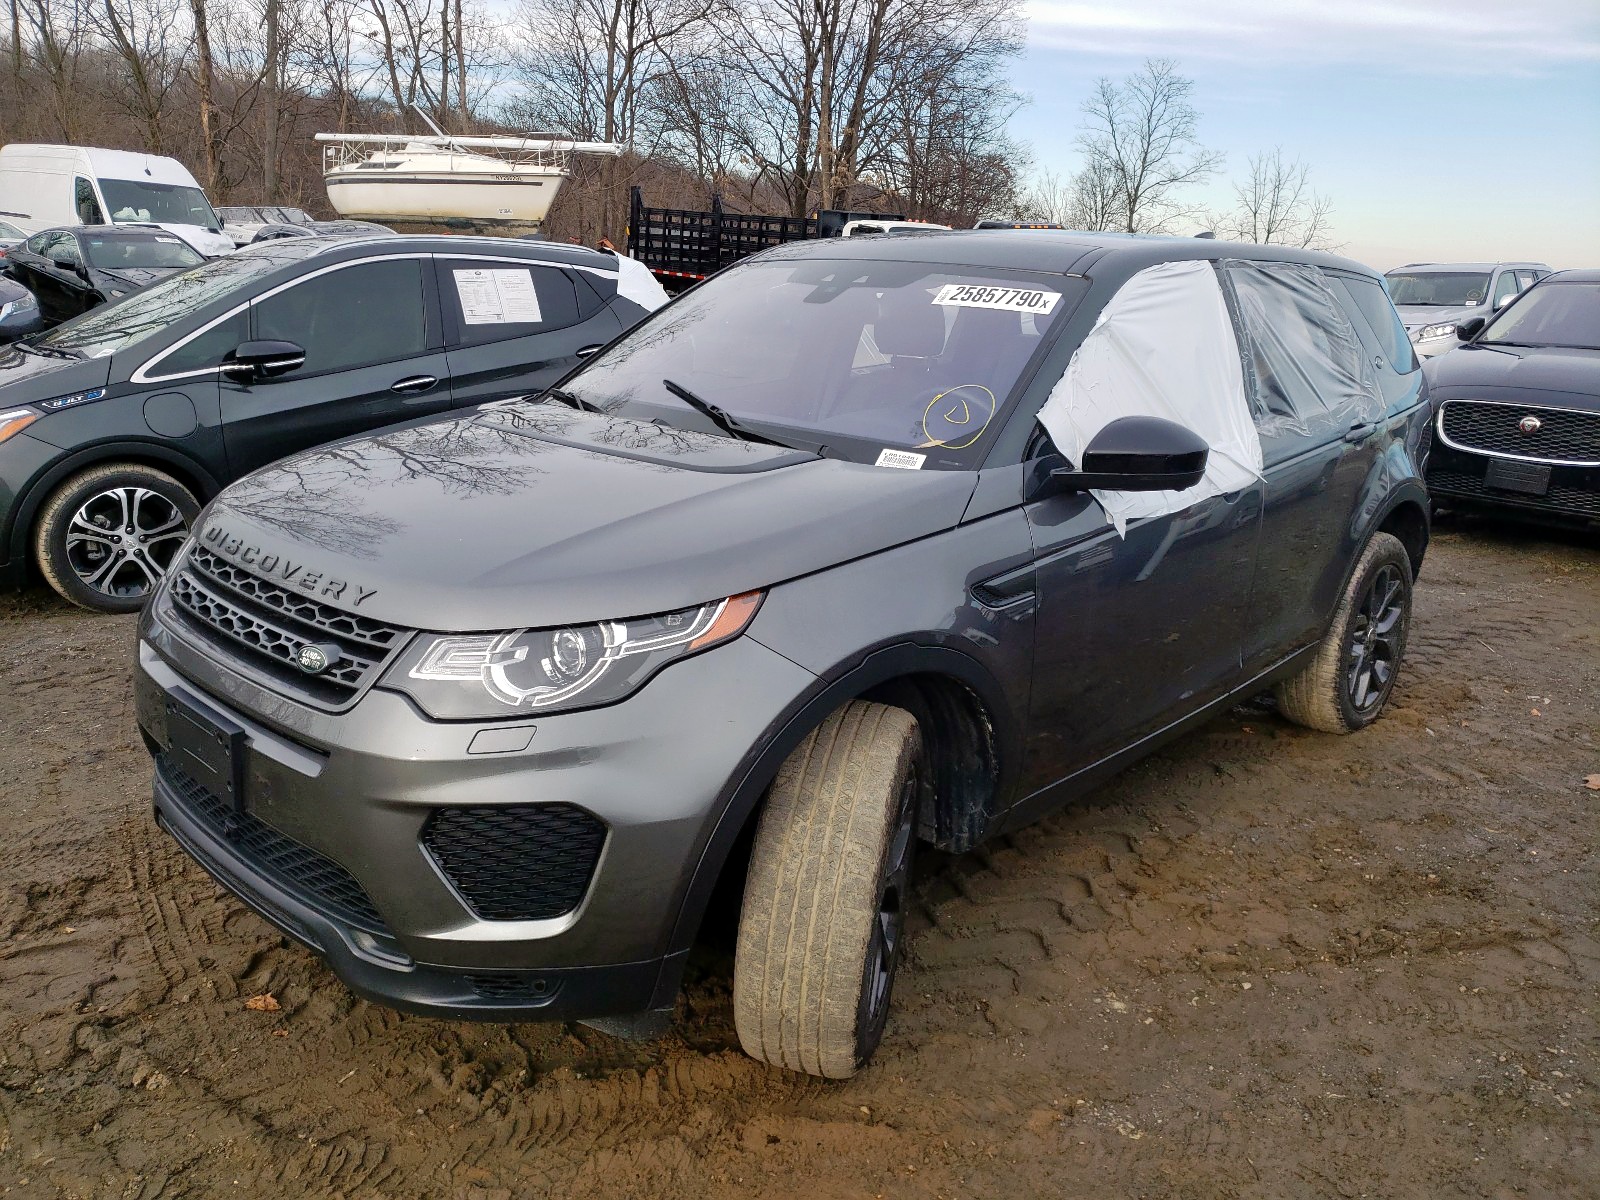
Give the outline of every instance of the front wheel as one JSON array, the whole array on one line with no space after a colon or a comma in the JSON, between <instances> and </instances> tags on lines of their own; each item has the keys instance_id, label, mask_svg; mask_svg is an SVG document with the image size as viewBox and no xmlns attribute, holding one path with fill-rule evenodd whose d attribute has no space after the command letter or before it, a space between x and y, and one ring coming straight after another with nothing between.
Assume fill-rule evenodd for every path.
<instances>
[{"instance_id":1,"label":"front wheel","mask_svg":"<svg viewBox=\"0 0 1600 1200\"><path fill-rule=\"evenodd\" d=\"M755 837L740 918L734 976L735 1025L743 1047L753 1058L827 1078L848 1078L872 1056L884 1032L894 978L901 953L923 778L921 739L916 721L903 709L854 700L830 715L784 762L773 785Z\"/></svg>"},{"instance_id":2,"label":"front wheel","mask_svg":"<svg viewBox=\"0 0 1600 1200\"><path fill-rule=\"evenodd\" d=\"M1277 685L1275 694L1282 714L1296 723L1325 732L1346 733L1365 727L1380 716L1394 687L1407 639L1412 600L1412 567L1403 543L1390 534L1376 533L1364 549L1330 625L1311 662L1299 674Z\"/></svg>"},{"instance_id":3,"label":"front wheel","mask_svg":"<svg viewBox=\"0 0 1600 1200\"><path fill-rule=\"evenodd\" d=\"M80 606L106 612L132 612L141 607L177 555L200 508L196 499L183 485L165 473L140 464L120 463L95 467L65 481L47 501L35 527L34 548L39 567L47 582L65 599Z\"/></svg>"}]
</instances>

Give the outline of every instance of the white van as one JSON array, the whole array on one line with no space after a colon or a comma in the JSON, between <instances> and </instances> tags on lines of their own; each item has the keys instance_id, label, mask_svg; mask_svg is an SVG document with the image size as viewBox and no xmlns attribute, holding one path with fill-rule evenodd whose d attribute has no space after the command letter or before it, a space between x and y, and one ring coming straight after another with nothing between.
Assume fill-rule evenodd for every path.
<instances>
[{"instance_id":1,"label":"white van","mask_svg":"<svg viewBox=\"0 0 1600 1200\"><path fill-rule=\"evenodd\" d=\"M97 148L13 143L0 148L0 216L31 234L47 228L85 224L124 223L158 224L184 239L209 258L232 252L234 243L221 232L221 224L199 184L179 162L167 157Z\"/></svg>"}]
</instances>

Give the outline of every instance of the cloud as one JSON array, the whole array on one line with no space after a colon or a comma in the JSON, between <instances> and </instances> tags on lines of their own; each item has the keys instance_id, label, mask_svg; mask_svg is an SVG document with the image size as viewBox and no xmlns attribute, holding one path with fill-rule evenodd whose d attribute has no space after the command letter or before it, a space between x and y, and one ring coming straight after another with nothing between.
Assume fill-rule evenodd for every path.
<instances>
[{"instance_id":1,"label":"cloud","mask_svg":"<svg viewBox=\"0 0 1600 1200\"><path fill-rule=\"evenodd\" d=\"M1204 59L1414 67L1419 73L1470 72L1494 75L1531 75L1567 66L1600 62L1600 5L1593 0L1420 0L1208 0L1119 0L1114 4L1057 0L1027 0L1032 46L1100 57L1131 58L1163 54L1187 60Z\"/></svg>"}]
</instances>

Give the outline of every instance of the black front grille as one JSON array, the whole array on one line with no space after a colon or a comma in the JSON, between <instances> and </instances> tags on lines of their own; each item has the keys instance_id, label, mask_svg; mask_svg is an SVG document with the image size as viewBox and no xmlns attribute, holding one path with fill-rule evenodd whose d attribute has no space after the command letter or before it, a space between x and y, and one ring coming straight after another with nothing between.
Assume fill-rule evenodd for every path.
<instances>
[{"instance_id":1,"label":"black front grille","mask_svg":"<svg viewBox=\"0 0 1600 1200\"><path fill-rule=\"evenodd\" d=\"M1586 490L1552 483L1545 496L1490 488L1483 478L1452 471L1430 470L1426 479L1430 492L1444 500L1452 497L1513 504L1520 507L1537 509L1557 515L1600 520L1600 491Z\"/></svg>"},{"instance_id":2,"label":"black front grille","mask_svg":"<svg viewBox=\"0 0 1600 1200\"><path fill-rule=\"evenodd\" d=\"M266 824L251 813L237 814L231 805L178 768L166 754L156 757L156 769L190 817L229 845L239 858L317 907L346 922L379 933L388 933L384 922L359 882L337 863Z\"/></svg>"},{"instance_id":3,"label":"black front grille","mask_svg":"<svg viewBox=\"0 0 1600 1200\"><path fill-rule=\"evenodd\" d=\"M1441 406L1442 430L1449 442L1476 451L1574 463L1600 463L1600 414L1518 404L1448 401ZM1520 424L1530 416L1540 424L1535 432L1523 432Z\"/></svg>"},{"instance_id":4,"label":"black front grille","mask_svg":"<svg viewBox=\"0 0 1600 1200\"><path fill-rule=\"evenodd\" d=\"M442 809L432 813L423 830L423 845L479 918L495 920L534 920L558 917L574 910L583 901L607 834L604 824L586 811L567 804Z\"/></svg>"},{"instance_id":5,"label":"black front grille","mask_svg":"<svg viewBox=\"0 0 1600 1200\"><path fill-rule=\"evenodd\" d=\"M333 706L353 701L376 677L409 635L408 630L340 610L311 597L284 588L196 546L172 576L170 598L193 626L231 647L244 647L247 661L297 692ZM300 671L295 657L302 646L312 643L337 647L333 665L317 676Z\"/></svg>"}]
</instances>

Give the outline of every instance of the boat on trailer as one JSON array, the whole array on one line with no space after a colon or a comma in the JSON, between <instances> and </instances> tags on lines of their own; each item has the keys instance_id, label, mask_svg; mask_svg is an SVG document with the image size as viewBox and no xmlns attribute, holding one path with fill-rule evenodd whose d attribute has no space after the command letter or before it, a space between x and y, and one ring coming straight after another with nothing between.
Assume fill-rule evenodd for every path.
<instances>
[{"instance_id":1,"label":"boat on trailer","mask_svg":"<svg viewBox=\"0 0 1600 1200\"><path fill-rule=\"evenodd\" d=\"M618 156L625 149L621 144L580 141L545 134L524 136L447 136L435 127L435 136L317 133L314 140L323 144L325 183L331 204L342 217L382 223L432 226L455 230L515 235L538 232L570 170L574 155Z\"/></svg>"}]
</instances>

